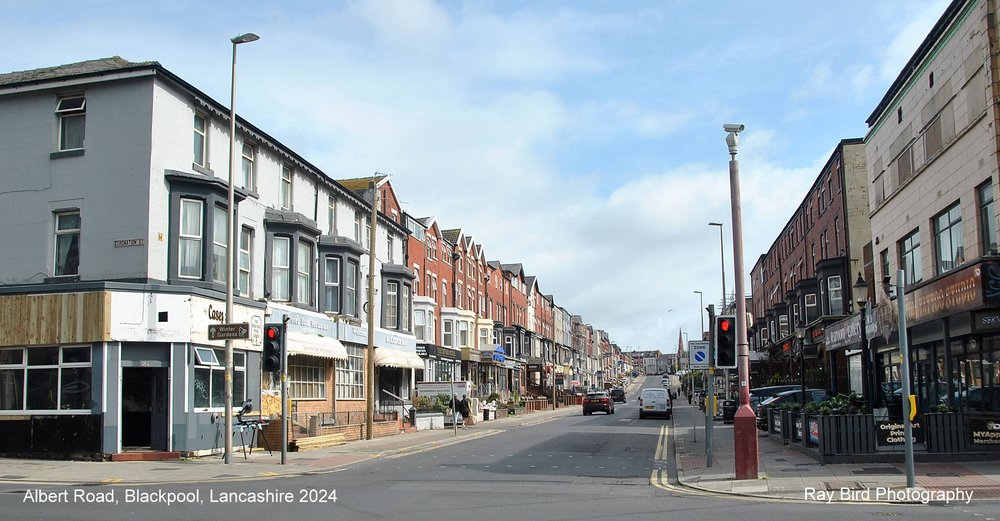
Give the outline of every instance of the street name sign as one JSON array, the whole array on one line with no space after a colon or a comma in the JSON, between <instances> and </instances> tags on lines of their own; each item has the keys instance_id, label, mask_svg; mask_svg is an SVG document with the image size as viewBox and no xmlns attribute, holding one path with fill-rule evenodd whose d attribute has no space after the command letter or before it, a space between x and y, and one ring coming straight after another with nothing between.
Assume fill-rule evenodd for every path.
<instances>
[{"instance_id":1,"label":"street name sign","mask_svg":"<svg viewBox=\"0 0 1000 521\"><path fill-rule=\"evenodd\" d=\"M709 341L689 341L688 343L689 357L689 368L696 369L707 369L709 366Z\"/></svg>"},{"instance_id":2,"label":"street name sign","mask_svg":"<svg viewBox=\"0 0 1000 521\"><path fill-rule=\"evenodd\" d=\"M214 340L249 339L250 328L248 323L233 323L231 324L213 324L208 326L208 340Z\"/></svg>"}]
</instances>

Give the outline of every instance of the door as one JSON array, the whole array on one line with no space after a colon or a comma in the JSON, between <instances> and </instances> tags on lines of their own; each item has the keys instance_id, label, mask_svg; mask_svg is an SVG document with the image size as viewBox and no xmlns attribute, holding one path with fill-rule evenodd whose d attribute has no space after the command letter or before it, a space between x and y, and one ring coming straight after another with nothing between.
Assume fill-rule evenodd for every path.
<instances>
[{"instance_id":1,"label":"door","mask_svg":"<svg viewBox=\"0 0 1000 521\"><path fill-rule=\"evenodd\" d=\"M124 450L167 450L167 368L122 367L122 443Z\"/></svg>"}]
</instances>

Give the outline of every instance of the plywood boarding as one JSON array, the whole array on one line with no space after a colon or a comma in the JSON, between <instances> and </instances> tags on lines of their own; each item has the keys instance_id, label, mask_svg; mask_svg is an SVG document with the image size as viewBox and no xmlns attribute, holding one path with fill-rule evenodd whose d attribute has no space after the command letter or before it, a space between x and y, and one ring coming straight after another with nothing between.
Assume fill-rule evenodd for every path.
<instances>
[{"instance_id":1,"label":"plywood boarding","mask_svg":"<svg viewBox=\"0 0 1000 521\"><path fill-rule=\"evenodd\" d=\"M5 335L0 336L0 345L48 345L74 343L86 343L110 340L110 294L106 292L34 295L14 295L0 296L0 331L6 331Z\"/></svg>"}]
</instances>

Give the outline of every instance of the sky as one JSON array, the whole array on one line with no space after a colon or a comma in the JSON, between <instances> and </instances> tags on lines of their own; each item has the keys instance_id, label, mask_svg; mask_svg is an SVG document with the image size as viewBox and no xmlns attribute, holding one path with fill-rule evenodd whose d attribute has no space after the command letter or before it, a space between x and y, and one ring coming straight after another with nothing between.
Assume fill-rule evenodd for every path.
<instances>
[{"instance_id":1,"label":"sky","mask_svg":"<svg viewBox=\"0 0 1000 521\"><path fill-rule=\"evenodd\" d=\"M237 60L237 111L245 118L337 180L386 172L406 212L418 217L435 217L442 229L459 228L483 246L488 260L520 264L559 306L606 333L623 349L675 351L681 333L697 339L702 329L702 305L721 303L724 271L727 293L735 292L728 155L723 123L744 123L739 146L744 274L768 251L841 139L866 137L866 120L947 5L947 0L841 0L834 4L798 0L736 1L485 1L381 0L349 1L56 1L0 0L5 50L0 56L0 72L19 71L117 55L132 61L155 61L228 107L233 36L255 31L262 39L239 46Z\"/></svg>"}]
</instances>

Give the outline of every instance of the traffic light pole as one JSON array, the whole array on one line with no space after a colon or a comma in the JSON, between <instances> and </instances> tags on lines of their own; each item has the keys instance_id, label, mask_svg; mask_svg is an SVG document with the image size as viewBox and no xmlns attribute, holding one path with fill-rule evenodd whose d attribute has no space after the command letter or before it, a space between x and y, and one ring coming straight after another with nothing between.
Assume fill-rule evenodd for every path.
<instances>
[{"instance_id":1,"label":"traffic light pole","mask_svg":"<svg viewBox=\"0 0 1000 521\"><path fill-rule=\"evenodd\" d=\"M715 319L714 305L709 305L707 308L709 316L709 321L713 326L710 331L708 361L709 366L706 371L706 400L705 407L706 463L707 467L712 467L713 453L713 442L714 402L715 398L714 391L714 384L715 338L716 332L714 327Z\"/></svg>"},{"instance_id":2,"label":"traffic light pole","mask_svg":"<svg viewBox=\"0 0 1000 521\"><path fill-rule=\"evenodd\" d=\"M280 380L281 420L281 427L282 435L280 464L285 465L287 461L288 435L288 428L289 424L287 407L288 393L287 368L288 361L287 338L287 325L290 318L286 313L282 318L282 330Z\"/></svg>"}]
</instances>

